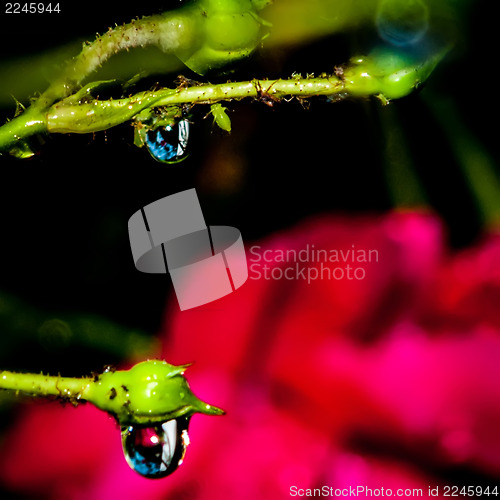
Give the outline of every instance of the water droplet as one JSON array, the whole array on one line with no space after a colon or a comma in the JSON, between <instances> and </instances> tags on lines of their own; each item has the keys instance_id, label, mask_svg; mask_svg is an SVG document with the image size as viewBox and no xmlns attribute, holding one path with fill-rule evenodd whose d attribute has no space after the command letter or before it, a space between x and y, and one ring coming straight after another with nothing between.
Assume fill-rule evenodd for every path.
<instances>
[{"instance_id":1,"label":"water droplet","mask_svg":"<svg viewBox=\"0 0 500 500\"><path fill-rule=\"evenodd\" d=\"M402 47L414 44L419 41L429 28L429 9L423 0L407 0L404 2L397 0L382 0L379 6L376 18L376 24L378 32L382 39L394 46Z\"/></svg>"},{"instance_id":2,"label":"water droplet","mask_svg":"<svg viewBox=\"0 0 500 500\"><path fill-rule=\"evenodd\" d=\"M168 125L155 128L148 131L145 138L145 143L152 157L158 161L164 163L176 163L184 159L188 156L188 147L190 131L190 122L186 119L182 119L177 122Z\"/></svg>"},{"instance_id":3,"label":"water droplet","mask_svg":"<svg viewBox=\"0 0 500 500\"><path fill-rule=\"evenodd\" d=\"M182 463L189 442L188 431L189 417L182 417L170 420L161 424L145 426L134 425L122 428L122 444L125 457L130 467L143 476L150 478L163 478L174 472Z\"/></svg>"}]
</instances>

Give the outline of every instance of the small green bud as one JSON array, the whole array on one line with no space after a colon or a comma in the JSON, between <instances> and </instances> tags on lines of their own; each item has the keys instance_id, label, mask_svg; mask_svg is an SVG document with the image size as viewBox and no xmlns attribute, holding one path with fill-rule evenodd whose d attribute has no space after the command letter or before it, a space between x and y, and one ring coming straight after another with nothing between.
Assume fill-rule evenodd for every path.
<instances>
[{"instance_id":1,"label":"small green bud","mask_svg":"<svg viewBox=\"0 0 500 500\"><path fill-rule=\"evenodd\" d=\"M408 95L420 84L426 80L447 51L446 46L425 58L418 58L393 48L377 47L367 56L352 58L348 67L343 73L344 90L353 96L360 96L381 94L386 99L397 99Z\"/></svg>"},{"instance_id":2,"label":"small green bud","mask_svg":"<svg viewBox=\"0 0 500 500\"><path fill-rule=\"evenodd\" d=\"M144 425L162 422L183 416L187 417L197 413L201 413L209 415L223 415L223 410L203 402L193 394L183 373L189 365L175 366L161 360L149 360L137 364L128 370L112 371L106 371L95 379L87 388L83 397L99 408L115 416L121 426L140 424Z\"/></svg>"}]
</instances>

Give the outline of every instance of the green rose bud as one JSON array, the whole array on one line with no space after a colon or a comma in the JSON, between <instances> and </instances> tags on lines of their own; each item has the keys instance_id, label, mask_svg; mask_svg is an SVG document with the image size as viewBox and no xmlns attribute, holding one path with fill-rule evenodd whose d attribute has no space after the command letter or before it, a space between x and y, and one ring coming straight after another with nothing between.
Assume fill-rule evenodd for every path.
<instances>
[{"instance_id":1,"label":"green rose bud","mask_svg":"<svg viewBox=\"0 0 500 500\"><path fill-rule=\"evenodd\" d=\"M112 371L107 371L97 377L86 389L83 397L99 408L114 415L122 426L160 423L183 416L188 417L196 413L201 413L209 415L223 415L222 410L201 401L193 394L183 373L189 365L175 366L160 360L149 360L137 364L128 370Z\"/></svg>"}]
</instances>

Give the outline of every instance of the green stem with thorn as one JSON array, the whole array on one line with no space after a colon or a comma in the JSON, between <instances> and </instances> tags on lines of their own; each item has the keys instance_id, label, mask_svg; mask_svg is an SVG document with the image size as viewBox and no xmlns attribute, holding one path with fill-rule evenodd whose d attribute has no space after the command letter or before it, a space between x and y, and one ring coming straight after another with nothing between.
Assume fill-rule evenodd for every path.
<instances>
[{"instance_id":1,"label":"green stem with thorn","mask_svg":"<svg viewBox=\"0 0 500 500\"><path fill-rule=\"evenodd\" d=\"M105 101L91 98L91 92L97 84L92 85L78 93L81 98L86 93L86 98L80 99L70 96L54 104L47 109L31 108L0 128L0 151L7 151L13 148L17 142L37 133L88 133L104 130L133 119L135 115L147 108L188 104L213 104L221 101L238 100L249 97L260 99L264 97L277 100L289 97L306 98L317 96L328 96L340 99L351 96L356 98L374 96L379 96L385 101L405 96L428 77L446 51L442 51L427 59L413 63L402 61L395 65L392 60L389 68L383 56L373 57L369 56L353 58L349 64L338 74L303 78L297 75L289 79L280 79L272 81L255 79L250 81L215 84L196 85L174 89L167 88L158 90L142 92L126 98Z\"/></svg>"},{"instance_id":2,"label":"green stem with thorn","mask_svg":"<svg viewBox=\"0 0 500 500\"><path fill-rule=\"evenodd\" d=\"M0 372L0 389L20 392L33 396L54 397L76 404L87 400L98 408L113 415L122 426L133 425L151 425L183 416L189 416L195 413L201 413L209 415L222 415L224 411L198 399L192 392L183 373L189 365L175 366L160 360L148 360L137 364L128 370L107 370L100 374L92 377L76 378L35 374L18 373L7 371Z\"/></svg>"}]
</instances>

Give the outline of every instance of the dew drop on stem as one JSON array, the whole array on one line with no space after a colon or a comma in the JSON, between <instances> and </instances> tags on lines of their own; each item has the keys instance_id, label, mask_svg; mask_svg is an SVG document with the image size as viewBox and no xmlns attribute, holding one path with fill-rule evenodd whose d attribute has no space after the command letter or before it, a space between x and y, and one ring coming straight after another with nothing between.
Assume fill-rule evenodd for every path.
<instances>
[{"instance_id":1,"label":"dew drop on stem","mask_svg":"<svg viewBox=\"0 0 500 500\"><path fill-rule=\"evenodd\" d=\"M146 147L153 158L158 161L164 163L176 163L188 157L189 150L190 122L186 119L182 119L174 123L150 129L146 134L145 141Z\"/></svg>"}]
</instances>

